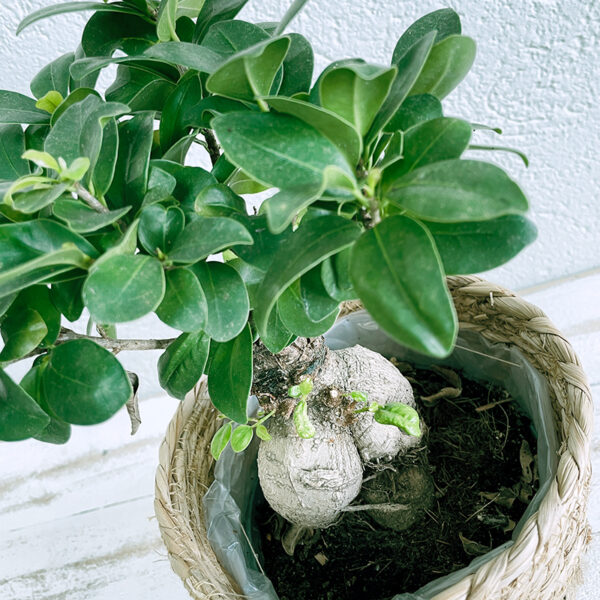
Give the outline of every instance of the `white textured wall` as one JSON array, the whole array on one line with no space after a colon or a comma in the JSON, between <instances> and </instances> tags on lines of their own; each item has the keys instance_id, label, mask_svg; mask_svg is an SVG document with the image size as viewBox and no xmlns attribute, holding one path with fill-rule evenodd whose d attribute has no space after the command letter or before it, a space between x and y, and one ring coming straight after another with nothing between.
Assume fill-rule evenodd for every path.
<instances>
[{"instance_id":1,"label":"white textured wall","mask_svg":"<svg viewBox=\"0 0 600 600\"><path fill-rule=\"evenodd\" d=\"M529 286L600 265L598 226L600 222L600 171L596 158L600 144L600 62L599 58L600 4L597 0L498 0L494 1L462 0L448 3L462 16L464 33L477 39L479 50L475 66L466 80L445 102L447 114L501 127L505 135L478 134L480 141L518 147L528 155L532 164L527 171L515 156L504 156L493 159L507 168L522 185L532 202L532 217L540 229L539 241L508 265L487 276L514 289ZM314 44L319 68L338 57L361 56L372 62L388 63L396 39L416 17L446 5L437 1L359 0L312 0L291 28L305 34ZM29 80L46 61L74 48L85 17L81 15L65 15L37 24L16 38L14 32L19 19L32 10L50 4L52 0L20 0L0 3L0 87L27 93ZM251 0L242 14L249 20L278 20L286 3L278 0Z\"/></svg>"}]
</instances>

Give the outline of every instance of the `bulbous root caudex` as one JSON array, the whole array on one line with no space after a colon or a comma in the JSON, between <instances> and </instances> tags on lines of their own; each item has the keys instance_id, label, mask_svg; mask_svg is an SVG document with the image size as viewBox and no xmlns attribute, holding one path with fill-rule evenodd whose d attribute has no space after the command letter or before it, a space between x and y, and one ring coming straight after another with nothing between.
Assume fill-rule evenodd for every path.
<instances>
[{"instance_id":1,"label":"bulbous root caudex","mask_svg":"<svg viewBox=\"0 0 600 600\"><path fill-rule=\"evenodd\" d=\"M405 487L415 481L420 482L412 503L410 490L400 494L386 495L378 484L379 475L364 488L362 500L374 506L349 506L362 491L364 464L388 462L421 443L421 436L407 435L396 426L379 423L370 411L356 412L374 402L382 406L394 403L415 407L411 385L394 365L379 354L360 346L332 351L320 339L299 339L280 354L274 356L260 347L256 353L253 390L265 411L276 411L266 424L272 440L261 441L258 454L258 469L260 484L266 499L274 510L292 524L282 541L285 551L293 554L294 546L307 530L327 527L335 523L344 511L367 509L378 522L394 529L403 529L410 526L432 502L433 488L428 470L422 467L411 467L411 474L398 474L398 484ZM312 390L306 401L306 411L315 435L307 440L299 435L297 426L291 416L298 401L288 395L289 388L308 377L312 380ZM389 498L401 498L401 503Z\"/></svg>"}]
</instances>

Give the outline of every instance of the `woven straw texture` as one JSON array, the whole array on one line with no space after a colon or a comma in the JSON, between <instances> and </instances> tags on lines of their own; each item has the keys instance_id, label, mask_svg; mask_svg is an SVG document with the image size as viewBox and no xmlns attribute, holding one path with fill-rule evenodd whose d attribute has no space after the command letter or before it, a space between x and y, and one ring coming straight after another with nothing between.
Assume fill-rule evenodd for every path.
<instances>
[{"instance_id":1,"label":"woven straw texture","mask_svg":"<svg viewBox=\"0 0 600 600\"><path fill-rule=\"evenodd\" d=\"M573 596L573 584L578 580L579 560L590 537L585 513L591 474L590 451L593 411L590 391L578 358L569 343L540 309L526 302L507 290L475 277L451 277L448 281L462 329L478 332L492 342L514 344L547 379L552 397L555 426L560 446L557 473L538 511L530 517L513 545L473 573L438 595L432 600L570 600ZM192 597L197 600L241 598L236 585L221 568L207 540L201 499L212 480L212 459L209 448L211 439L219 424L207 394L205 385L201 384L197 394L188 396L174 416L161 447L156 479L155 509L163 539L167 547L172 567L181 578ZM346 312L359 307L354 304Z\"/></svg>"}]
</instances>

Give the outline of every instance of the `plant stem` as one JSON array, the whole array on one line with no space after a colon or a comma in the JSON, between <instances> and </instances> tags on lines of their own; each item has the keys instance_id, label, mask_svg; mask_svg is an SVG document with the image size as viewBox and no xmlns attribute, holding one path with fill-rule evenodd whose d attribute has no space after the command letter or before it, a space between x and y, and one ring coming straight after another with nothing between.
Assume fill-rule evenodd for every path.
<instances>
[{"instance_id":1,"label":"plant stem","mask_svg":"<svg viewBox=\"0 0 600 600\"><path fill-rule=\"evenodd\" d=\"M105 206L78 182L75 182L73 188L78 197L88 204L89 207L96 211L100 213L105 213L109 212L108 208Z\"/></svg>"},{"instance_id":2,"label":"plant stem","mask_svg":"<svg viewBox=\"0 0 600 600\"><path fill-rule=\"evenodd\" d=\"M219 146L213 132L207 128L202 128L201 132L205 139L207 144L208 153L209 153L212 165L214 166L220 157L221 155Z\"/></svg>"},{"instance_id":3,"label":"plant stem","mask_svg":"<svg viewBox=\"0 0 600 600\"><path fill-rule=\"evenodd\" d=\"M103 347L113 352L154 350L159 349L164 349L176 338L166 339L113 339L80 334L68 329L62 328L61 332L54 345L57 346L72 340L90 340ZM21 358L11 360L3 363L4 366L47 352L48 348L37 348Z\"/></svg>"}]
</instances>

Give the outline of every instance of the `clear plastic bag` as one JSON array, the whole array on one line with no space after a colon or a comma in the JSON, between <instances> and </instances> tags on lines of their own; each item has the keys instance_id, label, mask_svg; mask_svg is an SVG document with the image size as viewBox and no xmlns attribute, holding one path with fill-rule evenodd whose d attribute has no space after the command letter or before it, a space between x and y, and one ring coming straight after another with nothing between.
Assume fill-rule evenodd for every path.
<instances>
[{"instance_id":1,"label":"clear plastic bag","mask_svg":"<svg viewBox=\"0 0 600 600\"><path fill-rule=\"evenodd\" d=\"M450 357L436 361L400 346L385 334L365 311L357 311L340 320L325 337L327 345L334 350L358 344L387 356L391 356L423 366L439 363L461 369L473 379L499 384L507 390L531 420L538 443L538 464L540 488L513 532L513 541L531 514L537 510L556 471L558 446L552 419L552 411L546 380L527 361L519 350L504 344L492 344L477 334L466 331L460 333L456 348ZM259 534L253 521L253 509L258 491L258 479L256 461L258 442L256 438L244 453L236 454L228 447L219 460L215 469L215 480L203 499L209 540L221 564L235 579L243 593L251 600L279 600L261 565ZM400 591L392 600L427 600L459 581L512 544L512 540L474 560L465 568L432 581L413 594Z\"/></svg>"}]
</instances>

